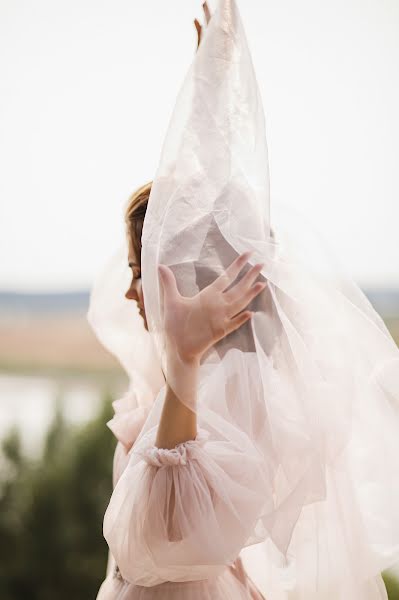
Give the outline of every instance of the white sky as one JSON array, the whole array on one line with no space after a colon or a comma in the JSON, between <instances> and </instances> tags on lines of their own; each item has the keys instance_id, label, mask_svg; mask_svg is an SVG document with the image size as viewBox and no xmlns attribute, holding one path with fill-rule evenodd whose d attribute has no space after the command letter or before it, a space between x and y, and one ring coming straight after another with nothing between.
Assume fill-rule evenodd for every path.
<instances>
[{"instance_id":1,"label":"white sky","mask_svg":"<svg viewBox=\"0 0 399 600\"><path fill-rule=\"evenodd\" d=\"M193 18L201 15L201 0L0 0L0 288L31 291L68 290L89 286L106 258L116 249L123 234L122 209L131 191L154 176L162 143L180 85L194 54L196 40ZM326 238L360 285L399 285L399 0L284 0L237 0L250 46L265 108L271 173L271 202L285 200L303 212Z\"/></svg>"}]
</instances>

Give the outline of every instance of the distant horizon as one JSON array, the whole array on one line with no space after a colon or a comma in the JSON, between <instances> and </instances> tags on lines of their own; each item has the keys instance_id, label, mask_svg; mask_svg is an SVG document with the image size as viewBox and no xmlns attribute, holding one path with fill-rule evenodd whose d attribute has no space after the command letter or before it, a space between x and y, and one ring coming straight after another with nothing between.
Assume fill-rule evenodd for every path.
<instances>
[{"instance_id":1,"label":"distant horizon","mask_svg":"<svg viewBox=\"0 0 399 600\"><path fill-rule=\"evenodd\" d=\"M35 289L30 288L8 287L0 287L0 295L4 294L35 295L60 295L90 293L92 286L90 285L84 285L80 286L76 286L64 288L52 287L35 288ZM372 290L384 292L384 291L391 292L399 292L399 283L360 283L352 279L361 290Z\"/></svg>"},{"instance_id":2,"label":"distant horizon","mask_svg":"<svg viewBox=\"0 0 399 600\"><path fill-rule=\"evenodd\" d=\"M91 290L86 287L78 290L60 291L34 291L22 292L11 290L0 290L0 315L18 315L22 314L41 315L49 315L67 313L74 313L84 316L88 310ZM390 318L399 319L399 286L382 288L374 287L368 287L360 288L382 318Z\"/></svg>"}]
</instances>

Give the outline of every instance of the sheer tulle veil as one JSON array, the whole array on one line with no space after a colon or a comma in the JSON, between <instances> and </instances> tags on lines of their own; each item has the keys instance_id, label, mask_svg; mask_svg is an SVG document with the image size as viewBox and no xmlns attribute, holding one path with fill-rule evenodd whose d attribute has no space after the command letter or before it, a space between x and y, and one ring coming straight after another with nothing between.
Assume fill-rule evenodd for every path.
<instances>
[{"instance_id":1,"label":"sheer tulle veil","mask_svg":"<svg viewBox=\"0 0 399 600\"><path fill-rule=\"evenodd\" d=\"M201 363L197 403L189 408L197 411L199 424L205 419L212 438L241 444L243 433L250 438L263 465L263 475L258 485L259 515L245 541L244 560L251 575L270 599L380 600L387 597L379 572L399 560L399 351L383 321L357 285L346 274L320 235L291 209L270 199L268 160L263 107L240 15L235 0L220 0L180 90L153 181L142 236L142 280L149 331L145 330L134 303L123 297L129 283L126 243L117 248L93 285L87 318L102 344L117 356L129 376L129 389L138 404L152 407L136 445L157 426L165 390L163 372L177 392L180 386L166 370L162 298L157 265L166 264L173 270L180 293L191 297L213 281L242 251L251 250L250 264L265 263L260 276L268 285L249 307L255 312L251 320L209 349ZM131 453L132 464L138 457Z\"/></svg>"}]
</instances>

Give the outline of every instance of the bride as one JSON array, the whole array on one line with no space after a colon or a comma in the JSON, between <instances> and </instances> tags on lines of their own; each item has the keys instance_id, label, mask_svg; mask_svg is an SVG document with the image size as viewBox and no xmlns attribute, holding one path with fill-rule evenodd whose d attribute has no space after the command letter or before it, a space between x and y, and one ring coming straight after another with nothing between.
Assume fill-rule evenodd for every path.
<instances>
[{"instance_id":1,"label":"bride","mask_svg":"<svg viewBox=\"0 0 399 600\"><path fill-rule=\"evenodd\" d=\"M159 270L164 289L165 320L168 342L167 365L172 381L178 382L174 389L166 382L163 405L154 446L147 448L142 455L147 472L139 475L146 481L128 484L136 486L138 493L132 515L137 524L126 521L126 535L130 527L143 529L141 539L130 528L132 540L138 546L123 558L123 566L131 581L137 581L139 585L124 580L116 564L112 578L105 582L97 598L143 598L259 599L263 598L245 572L239 556L231 566L225 566L240 549L236 539L241 537L242 545L257 514L256 508L263 501L260 497L257 503L250 497L255 490L244 490L250 481L262 476L259 461L225 447L206 450L206 431L197 427L197 413L186 404L197 402L196 391L201 359L207 349L249 320L251 315L246 306L266 287L264 282L256 282L262 264L252 266L236 285L226 290L247 264L248 252L236 258L214 282L192 298L183 298L178 292L173 274L166 266ZM126 297L136 302L146 330L147 324L143 292L141 284L140 233L151 188L150 183L135 192L130 199L126 216L129 266L133 274ZM125 413L124 435L131 435L115 453L114 470L121 474L129 451L144 420L148 416L146 411L136 413L134 423L128 409ZM241 459L249 468L242 471L241 481L237 463ZM178 576L180 582L159 583L170 578ZM228 498L224 498L232 484L235 488ZM117 436L122 423L120 419L115 431ZM242 486L243 494L237 497L237 489ZM179 394L184 394L185 404L179 400ZM183 330L190 323L188 337ZM146 548L151 538L155 546ZM204 328L205 322L210 324L209 330ZM237 514L245 508L247 514ZM220 450L227 454L219 457ZM116 508L123 513L123 506ZM244 502L247 494L250 502Z\"/></svg>"}]
</instances>

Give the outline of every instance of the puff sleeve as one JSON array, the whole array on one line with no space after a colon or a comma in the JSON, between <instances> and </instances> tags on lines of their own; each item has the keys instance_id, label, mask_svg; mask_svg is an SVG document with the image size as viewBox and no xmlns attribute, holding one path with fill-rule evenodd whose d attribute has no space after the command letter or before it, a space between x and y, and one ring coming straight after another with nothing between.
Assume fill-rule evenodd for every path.
<instances>
[{"instance_id":1,"label":"puff sleeve","mask_svg":"<svg viewBox=\"0 0 399 600\"><path fill-rule=\"evenodd\" d=\"M169 450L158 448L154 445L156 427L149 430L132 449L129 462L113 491L104 519L104 536L124 579L141 586L152 586L167 581L184 581L205 579L216 575L233 562L250 537L263 505L266 481L262 457L246 433L228 425L223 436L216 436L214 430L202 422L195 440L184 442ZM230 440L225 432L234 428L235 433Z\"/></svg>"}]
</instances>

